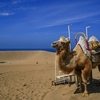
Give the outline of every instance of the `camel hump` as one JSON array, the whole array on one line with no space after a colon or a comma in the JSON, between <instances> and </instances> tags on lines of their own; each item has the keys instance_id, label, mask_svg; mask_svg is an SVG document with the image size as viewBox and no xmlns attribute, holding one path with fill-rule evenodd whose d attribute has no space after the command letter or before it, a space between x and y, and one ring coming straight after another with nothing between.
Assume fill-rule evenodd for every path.
<instances>
[{"instance_id":1,"label":"camel hump","mask_svg":"<svg viewBox=\"0 0 100 100\"><path fill-rule=\"evenodd\" d=\"M89 39L89 42L95 42L95 41L99 42L99 41L95 36L91 36Z\"/></svg>"},{"instance_id":2,"label":"camel hump","mask_svg":"<svg viewBox=\"0 0 100 100\"><path fill-rule=\"evenodd\" d=\"M89 42L88 40L90 47L94 50L95 50L99 48L100 48L100 44L98 39L94 36L92 36L89 38Z\"/></svg>"},{"instance_id":3,"label":"camel hump","mask_svg":"<svg viewBox=\"0 0 100 100\"><path fill-rule=\"evenodd\" d=\"M78 43L76 44L79 45L80 45L82 49L82 50L90 59L91 55L91 54L89 50L87 50L87 46L86 41L84 38L85 37L80 36L79 39Z\"/></svg>"}]
</instances>

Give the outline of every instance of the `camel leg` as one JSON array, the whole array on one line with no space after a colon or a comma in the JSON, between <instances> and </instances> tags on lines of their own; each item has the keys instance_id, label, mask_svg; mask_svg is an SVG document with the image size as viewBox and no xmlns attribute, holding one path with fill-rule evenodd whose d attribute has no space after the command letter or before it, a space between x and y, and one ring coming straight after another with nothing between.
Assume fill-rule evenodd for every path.
<instances>
[{"instance_id":1,"label":"camel leg","mask_svg":"<svg viewBox=\"0 0 100 100\"><path fill-rule=\"evenodd\" d=\"M100 65L98 65L98 69L100 73Z\"/></svg>"},{"instance_id":2,"label":"camel leg","mask_svg":"<svg viewBox=\"0 0 100 100\"><path fill-rule=\"evenodd\" d=\"M91 84L93 79L92 73L92 70L91 69L89 80Z\"/></svg>"},{"instance_id":3,"label":"camel leg","mask_svg":"<svg viewBox=\"0 0 100 100\"><path fill-rule=\"evenodd\" d=\"M91 60L90 62L87 58L87 63L85 65L84 69L82 71L82 76L84 84L84 91L83 96L86 96L84 97L88 96L87 83L88 85L88 78L90 78L90 74L92 73L92 65Z\"/></svg>"},{"instance_id":4,"label":"camel leg","mask_svg":"<svg viewBox=\"0 0 100 100\"><path fill-rule=\"evenodd\" d=\"M80 88L80 92L83 92L82 85L82 78L80 74L79 78Z\"/></svg>"},{"instance_id":5,"label":"camel leg","mask_svg":"<svg viewBox=\"0 0 100 100\"><path fill-rule=\"evenodd\" d=\"M79 87L79 84L78 77L79 76L75 75L74 79L77 87Z\"/></svg>"},{"instance_id":6,"label":"camel leg","mask_svg":"<svg viewBox=\"0 0 100 100\"><path fill-rule=\"evenodd\" d=\"M79 85L80 83L79 87L81 88L79 88L81 93L83 91L82 86L82 81L81 70L76 70L76 73L79 80Z\"/></svg>"},{"instance_id":7,"label":"camel leg","mask_svg":"<svg viewBox=\"0 0 100 100\"><path fill-rule=\"evenodd\" d=\"M88 96L87 84L88 84L87 80L90 75L90 73L91 71L84 69L82 72L84 85L84 91L83 96L86 97Z\"/></svg>"},{"instance_id":8,"label":"camel leg","mask_svg":"<svg viewBox=\"0 0 100 100\"><path fill-rule=\"evenodd\" d=\"M87 85L87 81L86 84L84 81L84 93L82 95L83 97L87 97L88 95Z\"/></svg>"}]
</instances>

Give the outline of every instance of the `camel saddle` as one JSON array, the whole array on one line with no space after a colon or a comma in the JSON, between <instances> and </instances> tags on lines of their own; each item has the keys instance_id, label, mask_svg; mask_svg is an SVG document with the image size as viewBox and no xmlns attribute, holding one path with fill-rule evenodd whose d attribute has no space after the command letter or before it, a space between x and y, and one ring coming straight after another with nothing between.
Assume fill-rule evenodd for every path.
<instances>
[{"instance_id":1,"label":"camel saddle","mask_svg":"<svg viewBox=\"0 0 100 100\"><path fill-rule=\"evenodd\" d=\"M77 44L80 45L83 51L92 61L93 62L100 62L100 44L98 39L94 36L90 37L88 42L84 37L80 36L79 40Z\"/></svg>"},{"instance_id":2,"label":"camel saddle","mask_svg":"<svg viewBox=\"0 0 100 100\"><path fill-rule=\"evenodd\" d=\"M89 42L88 40L89 45L92 50L92 62L100 62L100 45L99 40L94 36L92 36L89 38Z\"/></svg>"}]
</instances>

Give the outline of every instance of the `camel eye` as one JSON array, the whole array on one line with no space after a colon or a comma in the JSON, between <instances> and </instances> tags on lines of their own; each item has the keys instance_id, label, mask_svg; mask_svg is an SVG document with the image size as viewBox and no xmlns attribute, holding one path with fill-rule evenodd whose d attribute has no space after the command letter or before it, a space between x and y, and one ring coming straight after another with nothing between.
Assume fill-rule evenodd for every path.
<instances>
[{"instance_id":1,"label":"camel eye","mask_svg":"<svg viewBox=\"0 0 100 100\"><path fill-rule=\"evenodd\" d=\"M61 42L62 45L67 44L65 42Z\"/></svg>"}]
</instances>

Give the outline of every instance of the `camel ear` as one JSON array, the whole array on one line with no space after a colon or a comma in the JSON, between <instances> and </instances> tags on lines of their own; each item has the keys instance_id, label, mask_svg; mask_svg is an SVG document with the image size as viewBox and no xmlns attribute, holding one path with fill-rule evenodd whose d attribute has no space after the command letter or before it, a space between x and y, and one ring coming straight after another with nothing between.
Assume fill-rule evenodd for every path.
<instances>
[{"instance_id":1,"label":"camel ear","mask_svg":"<svg viewBox=\"0 0 100 100\"><path fill-rule=\"evenodd\" d=\"M70 41L67 41L67 43L70 43Z\"/></svg>"},{"instance_id":2,"label":"camel ear","mask_svg":"<svg viewBox=\"0 0 100 100\"><path fill-rule=\"evenodd\" d=\"M69 40L64 42L67 43L67 44L71 42Z\"/></svg>"},{"instance_id":3,"label":"camel ear","mask_svg":"<svg viewBox=\"0 0 100 100\"><path fill-rule=\"evenodd\" d=\"M99 41L98 46L100 46L100 42Z\"/></svg>"},{"instance_id":4,"label":"camel ear","mask_svg":"<svg viewBox=\"0 0 100 100\"><path fill-rule=\"evenodd\" d=\"M73 56L77 55L76 51L72 51L68 54L72 54Z\"/></svg>"},{"instance_id":5,"label":"camel ear","mask_svg":"<svg viewBox=\"0 0 100 100\"><path fill-rule=\"evenodd\" d=\"M73 56L77 55L76 51L72 51Z\"/></svg>"}]
</instances>

